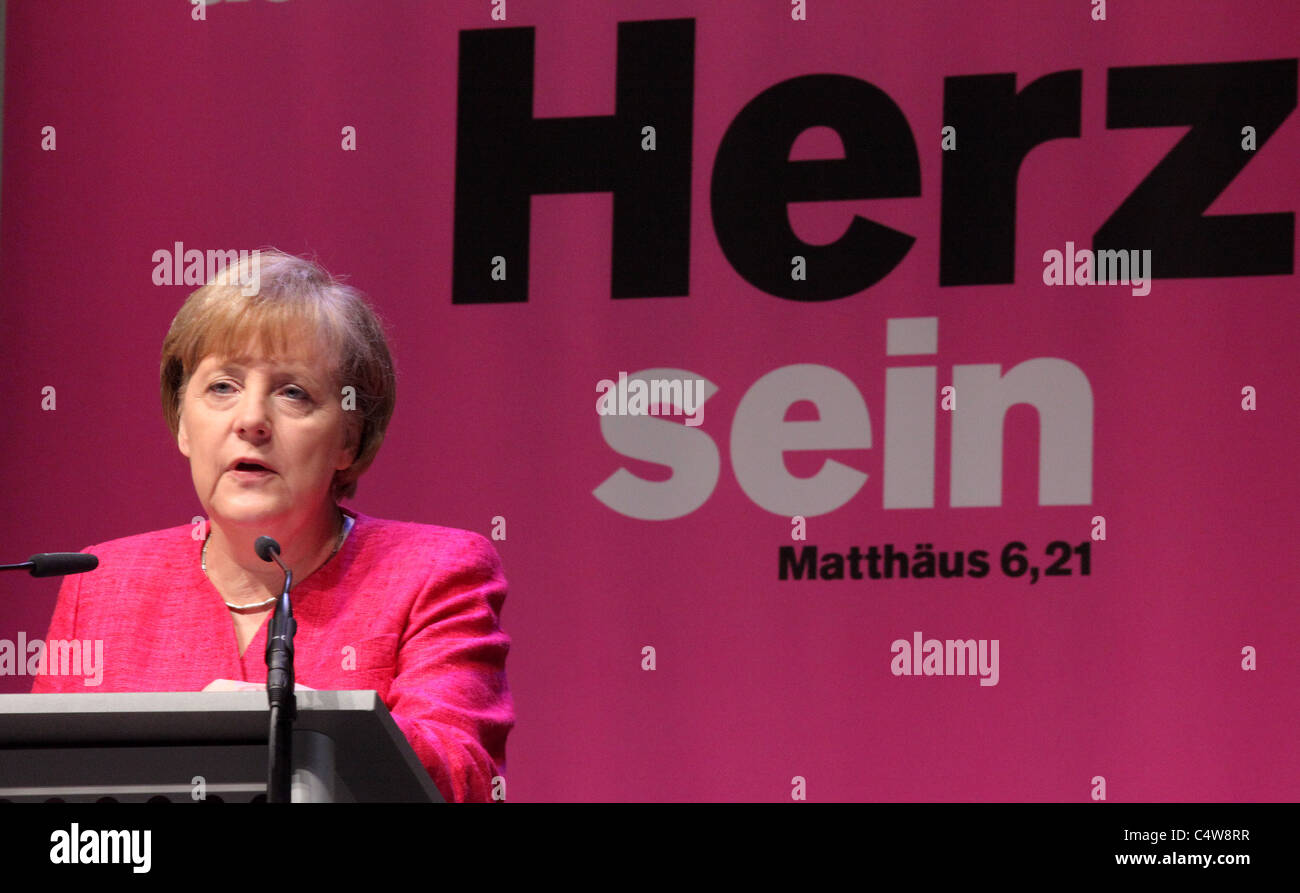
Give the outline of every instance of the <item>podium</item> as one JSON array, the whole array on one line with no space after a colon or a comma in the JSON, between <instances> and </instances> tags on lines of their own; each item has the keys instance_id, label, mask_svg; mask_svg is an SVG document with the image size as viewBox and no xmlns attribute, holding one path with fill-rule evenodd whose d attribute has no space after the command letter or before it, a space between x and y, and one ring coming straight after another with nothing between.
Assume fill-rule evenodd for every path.
<instances>
[{"instance_id":1,"label":"podium","mask_svg":"<svg viewBox=\"0 0 1300 893\"><path fill-rule=\"evenodd\" d=\"M269 713L265 691L207 692L0 694L0 800L15 802L93 802L103 800L142 802L149 800L247 802L266 799ZM445 802L376 691L298 691L293 744L292 802Z\"/></svg>"}]
</instances>

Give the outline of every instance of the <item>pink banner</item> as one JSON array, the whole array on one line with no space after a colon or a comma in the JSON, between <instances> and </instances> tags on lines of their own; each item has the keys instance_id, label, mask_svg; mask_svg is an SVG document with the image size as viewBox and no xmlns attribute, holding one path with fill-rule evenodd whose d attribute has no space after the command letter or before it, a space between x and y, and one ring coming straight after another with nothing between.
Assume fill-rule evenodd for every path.
<instances>
[{"instance_id":1,"label":"pink banner","mask_svg":"<svg viewBox=\"0 0 1300 893\"><path fill-rule=\"evenodd\" d=\"M1296 756L1300 553L1295 282L1297 11L1295 3L1076 3L402 2L226 0L203 7L85 2L8 5L0 250L6 476L0 562L188 523L203 510L158 406L158 352L173 315L206 274L210 253L271 247L311 257L367 294L385 321L398 371L398 406L382 450L350 504L370 516L469 528L493 540L510 585L501 622L513 641L506 669L518 719L508 741L510 800L763 801L1282 801L1300 798ZM44 635L58 583L7 574L0 641ZM32 682L11 662L0 691L27 692Z\"/></svg>"}]
</instances>

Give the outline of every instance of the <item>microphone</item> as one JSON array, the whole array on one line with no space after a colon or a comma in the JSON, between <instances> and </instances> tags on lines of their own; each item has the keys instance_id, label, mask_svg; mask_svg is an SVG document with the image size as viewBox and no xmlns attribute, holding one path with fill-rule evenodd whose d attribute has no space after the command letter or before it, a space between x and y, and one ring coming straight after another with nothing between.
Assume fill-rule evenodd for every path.
<instances>
[{"instance_id":1,"label":"microphone","mask_svg":"<svg viewBox=\"0 0 1300 893\"><path fill-rule=\"evenodd\" d=\"M289 595L292 583L292 570L286 567L280 557L280 546L274 539L262 535L254 542L255 553L264 561L274 561L285 572L285 582L273 614L268 632L266 648L266 659L268 670L267 684L268 698L271 706L288 706L291 719L294 709L294 696L293 639L296 632L296 622L293 617Z\"/></svg>"},{"instance_id":2,"label":"microphone","mask_svg":"<svg viewBox=\"0 0 1300 893\"><path fill-rule=\"evenodd\" d=\"M285 582L270 622L266 643L267 691L270 713L268 784L268 803L291 802L292 723L296 716L296 708L293 641L296 630L290 599L293 572L281 561L279 544L271 537L261 536L254 542L255 553L264 561L274 561L285 572Z\"/></svg>"},{"instance_id":3,"label":"microphone","mask_svg":"<svg viewBox=\"0 0 1300 893\"><path fill-rule=\"evenodd\" d=\"M274 557L283 569L283 564L277 560L280 550L279 544L273 539L267 536L261 536L255 542L254 546L256 554L264 561L268 562L272 561Z\"/></svg>"},{"instance_id":4,"label":"microphone","mask_svg":"<svg viewBox=\"0 0 1300 893\"><path fill-rule=\"evenodd\" d=\"M58 553L40 553L33 555L25 562L0 566L0 570L29 570L32 577L42 577L66 575L87 572L95 569L98 565L98 557L92 554L76 552L62 552Z\"/></svg>"}]
</instances>

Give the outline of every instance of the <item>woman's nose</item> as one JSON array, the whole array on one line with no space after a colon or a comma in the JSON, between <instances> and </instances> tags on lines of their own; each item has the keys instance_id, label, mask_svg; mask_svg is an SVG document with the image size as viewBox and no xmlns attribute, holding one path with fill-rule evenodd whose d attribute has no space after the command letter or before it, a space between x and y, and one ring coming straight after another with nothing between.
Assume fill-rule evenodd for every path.
<instances>
[{"instance_id":1,"label":"woman's nose","mask_svg":"<svg viewBox=\"0 0 1300 893\"><path fill-rule=\"evenodd\" d=\"M269 422L266 409L266 399L251 389L246 391L240 404L237 417L236 427L239 434L259 437L265 437L269 432Z\"/></svg>"}]
</instances>

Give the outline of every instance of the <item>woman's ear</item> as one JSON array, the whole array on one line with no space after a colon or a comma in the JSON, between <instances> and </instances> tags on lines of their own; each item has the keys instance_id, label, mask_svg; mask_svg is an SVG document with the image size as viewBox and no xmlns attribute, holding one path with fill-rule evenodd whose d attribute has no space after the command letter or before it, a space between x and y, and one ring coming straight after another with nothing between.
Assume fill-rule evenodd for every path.
<instances>
[{"instance_id":1,"label":"woman's ear","mask_svg":"<svg viewBox=\"0 0 1300 893\"><path fill-rule=\"evenodd\" d=\"M359 425L349 423L345 425L343 446L341 447L336 465L336 470L345 470L354 463L359 447L361 433Z\"/></svg>"},{"instance_id":2,"label":"woman's ear","mask_svg":"<svg viewBox=\"0 0 1300 893\"><path fill-rule=\"evenodd\" d=\"M178 419L178 430L177 441L179 450L186 458L190 458L189 439L185 427L183 419Z\"/></svg>"}]
</instances>

